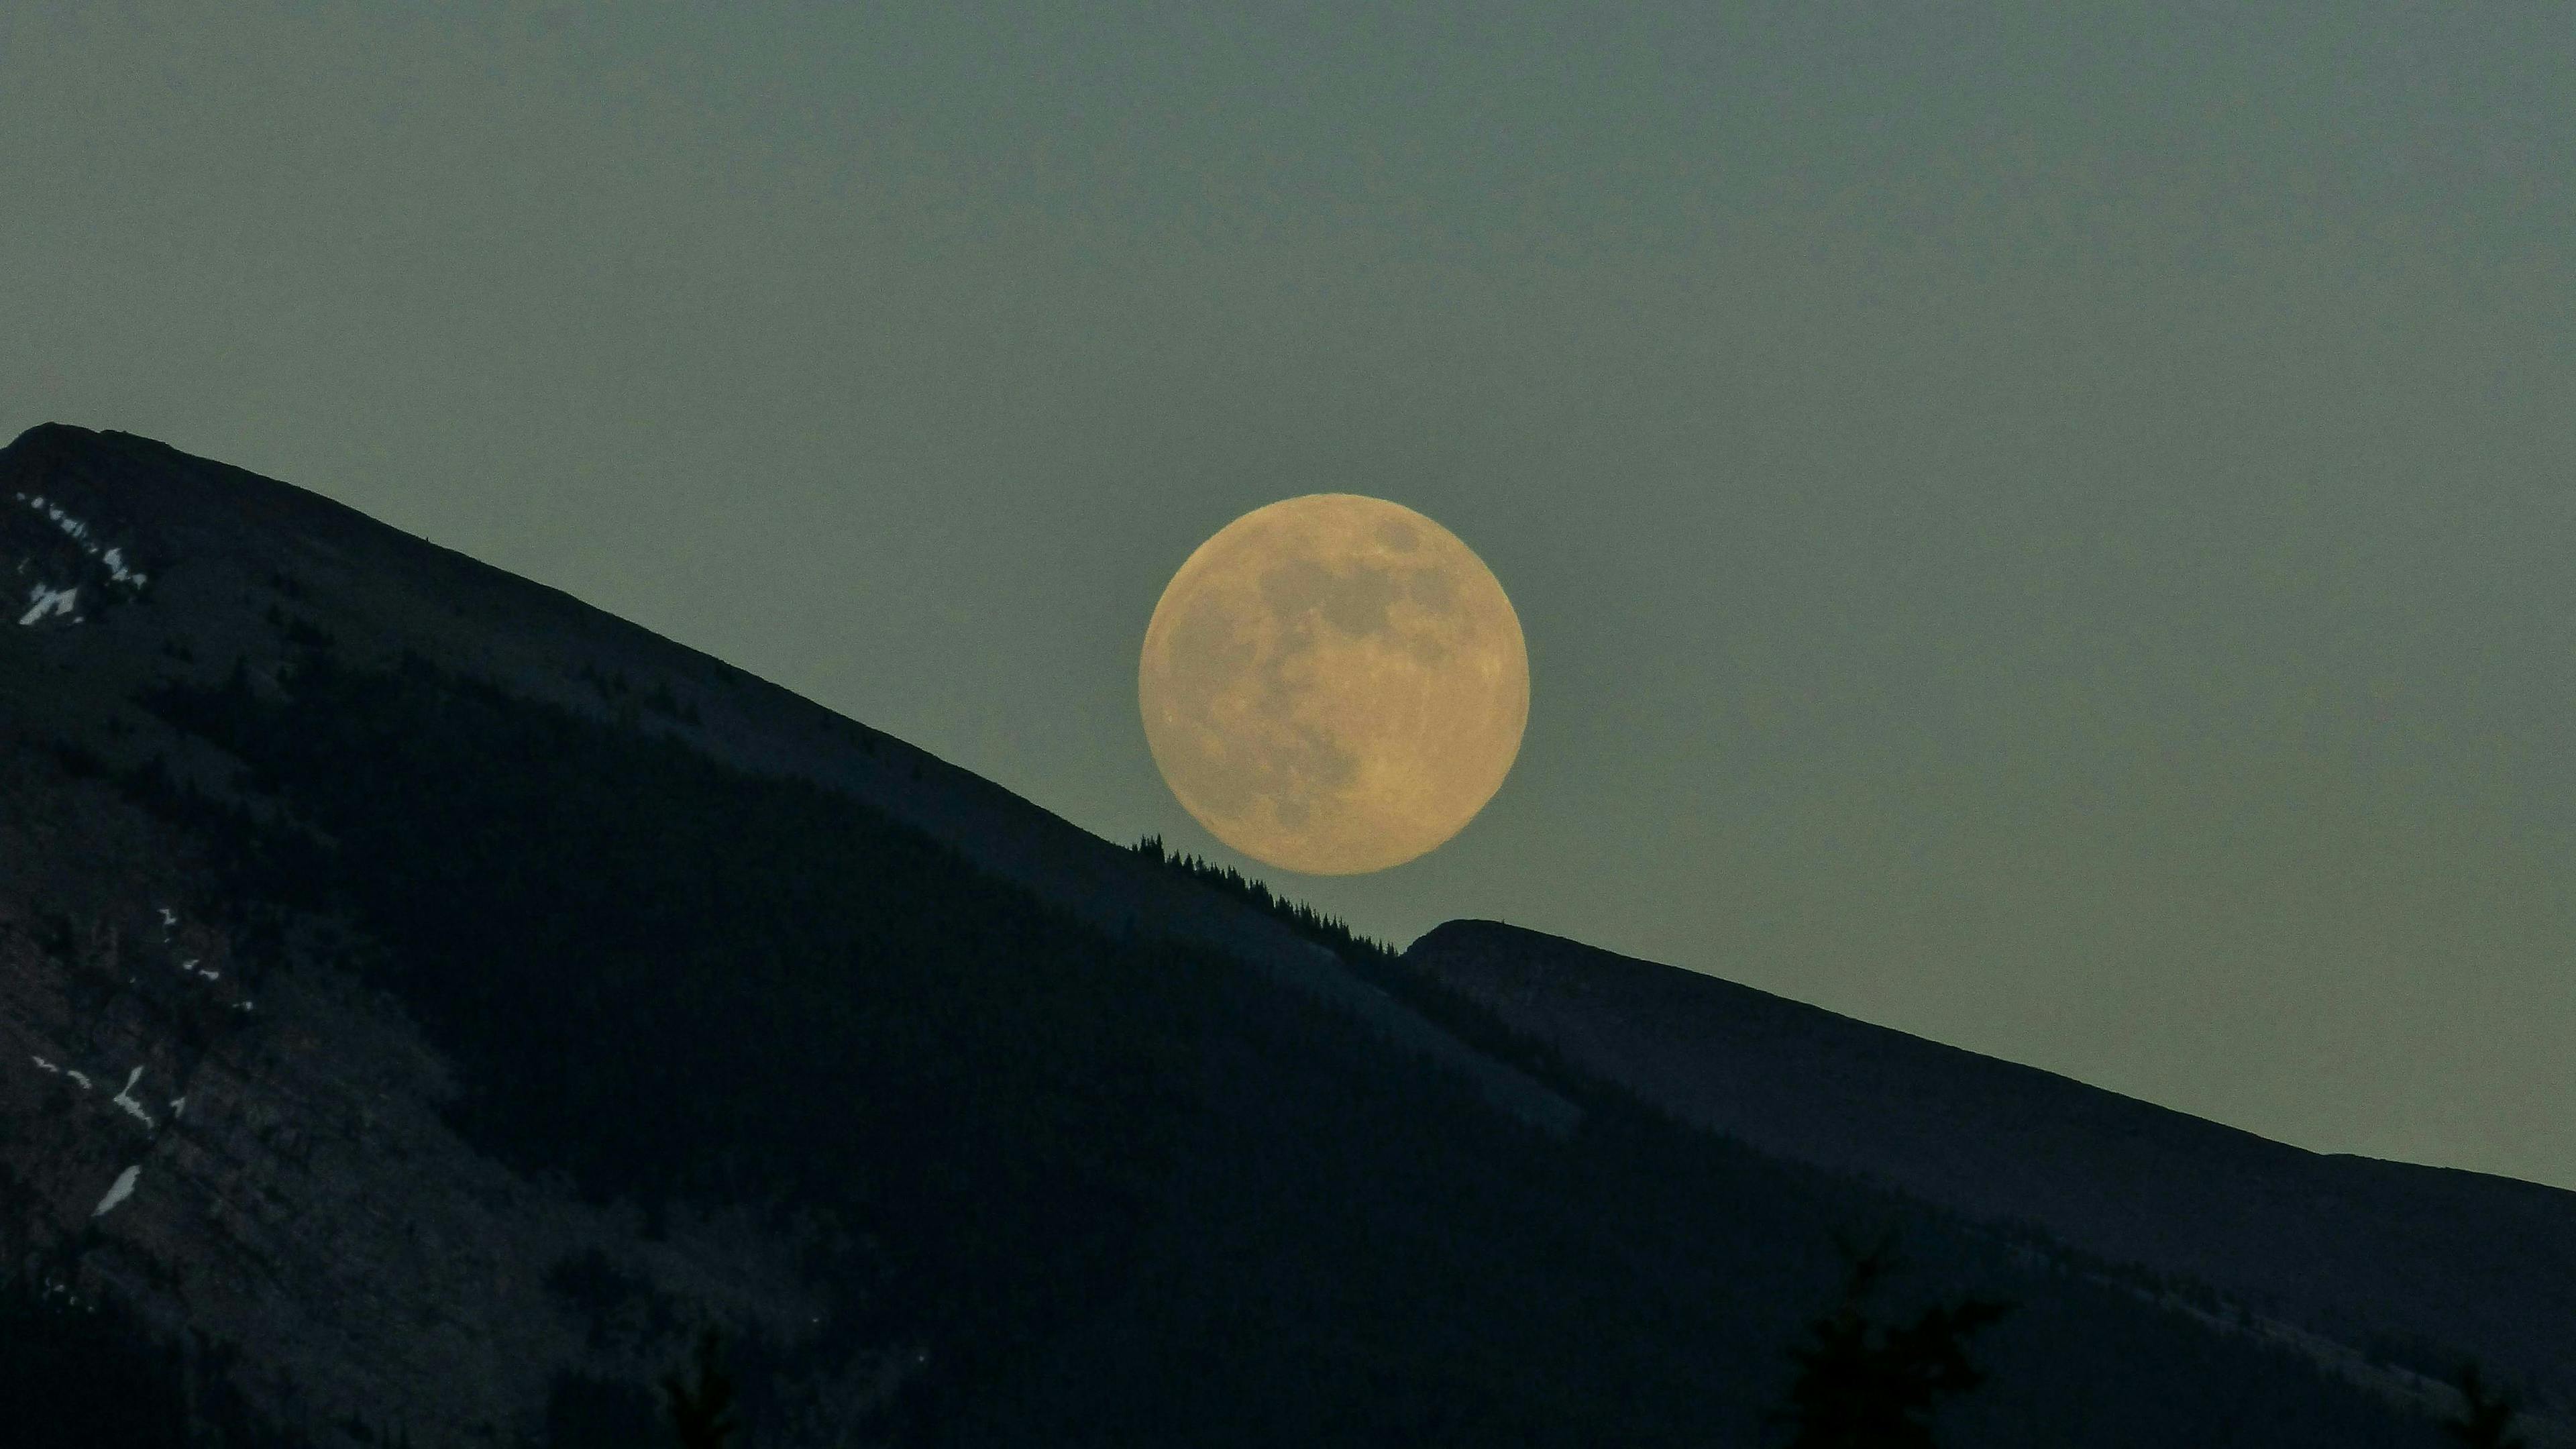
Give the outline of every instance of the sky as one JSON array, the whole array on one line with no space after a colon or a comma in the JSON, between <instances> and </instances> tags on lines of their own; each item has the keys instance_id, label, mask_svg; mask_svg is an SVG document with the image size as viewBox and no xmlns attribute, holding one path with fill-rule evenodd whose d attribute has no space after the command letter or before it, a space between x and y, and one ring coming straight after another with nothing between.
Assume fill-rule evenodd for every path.
<instances>
[{"instance_id":1,"label":"sky","mask_svg":"<svg viewBox=\"0 0 2576 1449\"><path fill-rule=\"evenodd\" d=\"M1374 877L1258 875L1399 945L1446 918L1493 917L1696 969L2301 1144L2576 1183L2576 68L2576 21L2563 6L1478 4L226 7L22 1L0 7L0 437L47 419L136 432L296 483L648 626L934 751L1116 841L1151 833L1233 865L1156 777L1136 711L1137 646L1160 589L1194 546L1244 511L1302 492L1363 492L1425 512L1475 548L1510 592L1529 640L1534 696L1517 769L1479 818L1439 852Z\"/></svg>"}]
</instances>

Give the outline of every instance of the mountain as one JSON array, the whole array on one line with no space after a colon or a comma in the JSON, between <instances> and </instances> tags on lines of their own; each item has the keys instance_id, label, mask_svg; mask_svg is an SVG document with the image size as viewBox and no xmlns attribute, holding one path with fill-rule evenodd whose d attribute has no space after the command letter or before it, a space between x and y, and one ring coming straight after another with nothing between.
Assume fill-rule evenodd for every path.
<instances>
[{"instance_id":1,"label":"mountain","mask_svg":"<svg viewBox=\"0 0 2576 1449\"><path fill-rule=\"evenodd\" d=\"M2472 1350L2552 1394L2568 1335L2484 1287L2267 1300L2253 1278L2180 1284L2174 1265L2237 1263L2278 1220L2180 1222L2140 1253L2068 1216L2083 1180L1994 1205L1903 1174L1907 1134L1953 1130L1908 1113L1980 1079L1948 1058L1889 1055L1867 1080L1834 1057L1869 1036L1784 1035L1764 1082L1817 1094L1807 1135L1763 1137L1594 1052L1566 1010L1530 1015L1491 990L1536 937L1444 926L1398 961L1233 883L1090 835L917 749L606 615L287 486L130 436L43 426L0 452L0 557L20 600L0 631L0 1407L13 1445L624 1445L663 1442L655 1386L715 1327L753 1445L1777 1443L1792 1344L1835 1303L1851 1243L1894 1240L1905 1261L1876 1312L1987 1298L2015 1305L1973 1348L1990 1381L1946 1412L1947 1444L2430 1446L2441 1397L2331 1316L2349 1307L2433 1357ZM2565 1195L2513 1183L2439 1198L2453 1229L2549 1280ZM2306 1180L2194 1123L2169 1147L2218 1194ZM2029 1090L2030 1151L2103 1154L2080 1087Z\"/></svg>"},{"instance_id":2,"label":"mountain","mask_svg":"<svg viewBox=\"0 0 2576 1449\"><path fill-rule=\"evenodd\" d=\"M2303 1150L2027 1067L1967 1052L1707 976L1490 921L1451 921L1414 942L1404 964L1490 1009L1507 1025L1672 1114L1780 1157L1875 1181L1986 1223L2030 1226L2085 1254L2198 1284L2281 1325L2439 1376L2470 1355L2528 1381L2559 1405L2576 1401L2576 1194L2502 1177Z\"/></svg>"}]
</instances>

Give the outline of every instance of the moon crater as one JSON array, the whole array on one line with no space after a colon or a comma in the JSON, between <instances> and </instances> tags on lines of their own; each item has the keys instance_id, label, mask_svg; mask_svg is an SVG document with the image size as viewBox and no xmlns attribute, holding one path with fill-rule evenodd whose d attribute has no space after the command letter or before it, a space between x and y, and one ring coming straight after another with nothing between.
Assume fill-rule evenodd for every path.
<instances>
[{"instance_id":1,"label":"moon crater","mask_svg":"<svg viewBox=\"0 0 2576 1449\"><path fill-rule=\"evenodd\" d=\"M1229 847L1278 867L1313 874L1362 874L1411 860L1449 840L1486 804L1511 769L1526 721L1529 690L1525 640L1506 594L1476 554L1434 521L1394 503L1345 493L1288 498L1239 518L1192 553L1165 589L1146 632L1138 691L1149 747L1166 781L1188 811Z\"/></svg>"}]
</instances>

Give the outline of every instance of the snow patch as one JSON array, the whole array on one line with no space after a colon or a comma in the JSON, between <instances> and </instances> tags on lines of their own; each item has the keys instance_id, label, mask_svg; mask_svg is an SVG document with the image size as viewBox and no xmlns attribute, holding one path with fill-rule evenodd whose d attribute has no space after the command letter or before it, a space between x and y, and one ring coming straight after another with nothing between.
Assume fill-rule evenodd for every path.
<instances>
[{"instance_id":1,"label":"snow patch","mask_svg":"<svg viewBox=\"0 0 2576 1449\"><path fill-rule=\"evenodd\" d=\"M112 1099L113 1104L125 1111L148 1128L157 1130L157 1123L131 1094L144 1072L143 1066L135 1066L127 1082Z\"/></svg>"},{"instance_id":2,"label":"snow patch","mask_svg":"<svg viewBox=\"0 0 2576 1449\"><path fill-rule=\"evenodd\" d=\"M172 1116L175 1120L183 1114L188 1097L183 1094L171 1100L168 1105Z\"/></svg>"},{"instance_id":3,"label":"snow patch","mask_svg":"<svg viewBox=\"0 0 2576 1449\"><path fill-rule=\"evenodd\" d=\"M48 504L39 497L34 504L76 541L88 542L89 529L85 522L69 514L58 505Z\"/></svg>"},{"instance_id":4,"label":"snow patch","mask_svg":"<svg viewBox=\"0 0 2576 1449\"><path fill-rule=\"evenodd\" d=\"M86 523L70 514L58 505L50 503L40 496L31 499L20 493L19 498L30 503L31 508L43 513L77 541L87 542L89 531Z\"/></svg>"},{"instance_id":5,"label":"snow patch","mask_svg":"<svg viewBox=\"0 0 2576 1449\"><path fill-rule=\"evenodd\" d=\"M166 935L173 930L178 922L178 918L174 911L164 905L158 909Z\"/></svg>"},{"instance_id":6,"label":"snow patch","mask_svg":"<svg viewBox=\"0 0 2576 1449\"><path fill-rule=\"evenodd\" d=\"M109 569L112 580L140 589L148 582L147 576L128 567L124 560L121 546L103 548L93 537L89 524L42 497L18 493L15 497L46 516L76 542L88 556L99 560Z\"/></svg>"},{"instance_id":7,"label":"snow patch","mask_svg":"<svg viewBox=\"0 0 2576 1449\"><path fill-rule=\"evenodd\" d=\"M93 1212L93 1218L103 1216L131 1197L139 1180L140 1166L128 1166L116 1179Z\"/></svg>"},{"instance_id":8,"label":"snow patch","mask_svg":"<svg viewBox=\"0 0 2576 1449\"><path fill-rule=\"evenodd\" d=\"M39 1055L31 1058L37 1068L49 1074L62 1075L62 1070L58 1065Z\"/></svg>"},{"instance_id":9,"label":"snow patch","mask_svg":"<svg viewBox=\"0 0 2576 1449\"><path fill-rule=\"evenodd\" d=\"M86 1090L93 1089L94 1085L91 1080L83 1073L77 1070L66 1069L63 1074Z\"/></svg>"},{"instance_id":10,"label":"snow patch","mask_svg":"<svg viewBox=\"0 0 2576 1449\"><path fill-rule=\"evenodd\" d=\"M66 615L71 613L77 597L77 587L54 591L39 582L30 592L30 606L18 621L21 626L32 626L51 614Z\"/></svg>"}]
</instances>

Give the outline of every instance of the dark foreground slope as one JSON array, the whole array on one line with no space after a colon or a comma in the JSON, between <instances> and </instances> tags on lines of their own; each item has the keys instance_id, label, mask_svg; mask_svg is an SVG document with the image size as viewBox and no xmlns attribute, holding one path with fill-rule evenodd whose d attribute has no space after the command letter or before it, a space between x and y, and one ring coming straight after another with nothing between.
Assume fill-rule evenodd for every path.
<instances>
[{"instance_id":1,"label":"dark foreground slope","mask_svg":"<svg viewBox=\"0 0 2576 1449\"><path fill-rule=\"evenodd\" d=\"M1841 1270L1834 1239L1900 1232L1912 1263L1888 1309L1974 1291L2021 1305L1979 1348L1995 1378L1952 1421L1955 1444L2431 1445L2431 1426L2285 1352L2159 1308L1937 1210L1668 1121L1532 1055L1508 1067L1462 1044L1500 1029L1455 998L1450 1034L1371 991L1272 921L875 736L672 647L255 479L133 441L53 430L0 456L0 561L73 606L0 623L0 1387L7 1443L651 1444L649 1387L707 1321L727 1331L753 1444L1764 1444L1800 1323L1829 1306ZM997 820L1017 844L971 846Z\"/></svg>"},{"instance_id":2,"label":"dark foreground slope","mask_svg":"<svg viewBox=\"0 0 2576 1449\"><path fill-rule=\"evenodd\" d=\"M682 740L701 754L754 776L806 779L862 802L1087 923L1121 933L1135 928L1212 947L1320 996L1374 1012L1377 1029L1457 1071L1504 1109L1554 1131L1571 1130L1571 1109L1518 1075L1468 1052L1373 992L1272 918L1175 878L989 782L780 688L541 586L398 532L320 496L138 437L44 424L0 451L0 567L13 580L27 644L79 667L29 686L14 703L31 726L74 735L136 726L121 715L136 692L167 676L212 679L237 660L255 677L270 677L304 641L327 638L341 660L385 667L410 656L625 729ZM199 756L186 741L161 741L184 771Z\"/></svg>"},{"instance_id":3,"label":"dark foreground slope","mask_svg":"<svg viewBox=\"0 0 2576 1449\"><path fill-rule=\"evenodd\" d=\"M2552 1404L2576 1403L2576 1194L2504 1178L2298 1149L2043 1072L1864 1023L1732 983L1492 922L1448 922L1412 944L1405 965L1495 1011L1503 1021L1645 1099L1770 1154L1881 1182L1986 1222L2029 1224L2098 1258L2200 1281L2254 1312L2301 1326L2360 1353L2441 1375L2471 1357L2538 1387Z\"/></svg>"}]
</instances>

